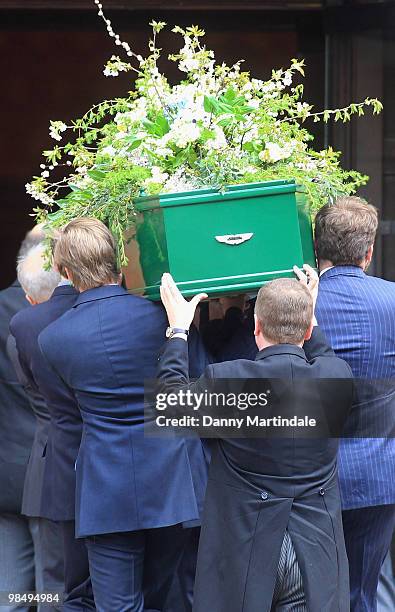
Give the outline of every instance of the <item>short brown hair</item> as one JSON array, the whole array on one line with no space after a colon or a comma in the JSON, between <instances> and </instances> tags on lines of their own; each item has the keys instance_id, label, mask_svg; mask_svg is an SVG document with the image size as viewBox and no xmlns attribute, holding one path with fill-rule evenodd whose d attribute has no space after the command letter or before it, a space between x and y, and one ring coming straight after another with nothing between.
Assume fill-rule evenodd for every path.
<instances>
[{"instance_id":1,"label":"short brown hair","mask_svg":"<svg viewBox=\"0 0 395 612\"><path fill-rule=\"evenodd\" d=\"M81 291L111 283L117 283L119 276L119 271L117 266L116 247L114 237L106 226L99 220L92 218L78 218L67 224L57 236L54 248L54 262L60 273L65 276L65 267L70 273L71 279L76 289Z\"/></svg>"},{"instance_id":2,"label":"short brown hair","mask_svg":"<svg viewBox=\"0 0 395 612\"><path fill-rule=\"evenodd\" d=\"M366 256L369 249L374 242L378 225L378 210L359 197L348 196L339 198L332 204L327 204L318 211L315 221L315 235L317 256L320 261L328 260L334 265L360 265Z\"/></svg>"},{"instance_id":3,"label":"short brown hair","mask_svg":"<svg viewBox=\"0 0 395 612\"><path fill-rule=\"evenodd\" d=\"M256 300L255 313L261 325L263 335L268 340L275 343L299 344L303 341L313 317L313 299L306 286L295 279L285 278L269 282L260 289Z\"/></svg>"}]
</instances>

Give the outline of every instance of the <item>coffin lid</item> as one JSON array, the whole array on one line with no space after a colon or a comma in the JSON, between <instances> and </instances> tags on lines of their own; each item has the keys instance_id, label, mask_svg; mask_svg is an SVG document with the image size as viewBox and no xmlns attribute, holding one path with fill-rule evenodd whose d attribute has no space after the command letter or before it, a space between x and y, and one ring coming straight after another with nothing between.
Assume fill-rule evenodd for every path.
<instances>
[{"instance_id":1,"label":"coffin lid","mask_svg":"<svg viewBox=\"0 0 395 612\"><path fill-rule=\"evenodd\" d=\"M177 206L208 203L215 201L226 201L237 199L256 197L264 195L278 195L286 193L293 193L302 191L302 188L296 184L294 180L277 180L227 186L222 194L218 189L202 189L185 192L159 194L154 196L142 196L134 200L135 207L139 211Z\"/></svg>"}]
</instances>

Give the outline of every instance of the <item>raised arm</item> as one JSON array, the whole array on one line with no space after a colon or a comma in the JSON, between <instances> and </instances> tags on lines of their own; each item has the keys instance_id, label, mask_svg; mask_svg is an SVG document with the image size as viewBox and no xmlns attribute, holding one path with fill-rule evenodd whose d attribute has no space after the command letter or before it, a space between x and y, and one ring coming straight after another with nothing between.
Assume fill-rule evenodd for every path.
<instances>
[{"instance_id":1,"label":"raised arm","mask_svg":"<svg viewBox=\"0 0 395 612\"><path fill-rule=\"evenodd\" d=\"M188 302L184 299L177 286L170 274L163 274L160 290L161 298L167 313L169 323L169 327L167 333L168 338L159 358L159 364L157 373L160 380L164 382L171 381L179 386L189 385L189 372L188 335L195 313L197 306L201 300L206 298L207 294L202 293L197 295Z\"/></svg>"},{"instance_id":2,"label":"raised arm","mask_svg":"<svg viewBox=\"0 0 395 612\"><path fill-rule=\"evenodd\" d=\"M305 341L303 346L306 356L309 361L322 356L335 357L335 353L329 344L323 332L319 329L315 313L316 302L318 296L319 278L315 270L310 266L305 264L302 270L296 266L294 266L294 271L300 282L304 284L309 290L313 298L314 318L313 324L314 324L312 335L309 340Z\"/></svg>"}]
</instances>

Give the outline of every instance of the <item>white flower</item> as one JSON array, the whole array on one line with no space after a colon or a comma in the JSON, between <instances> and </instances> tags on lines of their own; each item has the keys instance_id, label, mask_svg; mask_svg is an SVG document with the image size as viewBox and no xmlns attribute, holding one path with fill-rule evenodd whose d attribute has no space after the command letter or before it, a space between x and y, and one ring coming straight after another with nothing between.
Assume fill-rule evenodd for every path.
<instances>
[{"instance_id":1,"label":"white flower","mask_svg":"<svg viewBox=\"0 0 395 612\"><path fill-rule=\"evenodd\" d=\"M273 142L266 142L266 148L259 153L259 159L267 162L274 163L283 159L289 158L292 153L293 149L288 143L282 147L278 144Z\"/></svg>"},{"instance_id":2,"label":"white flower","mask_svg":"<svg viewBox=\"0 0 395 612\"><path fill-rule=\"evenodd\" d=\"M207 140L205 144L205 148L209 150L219 150L226 147L227 143L225 135L222 128L216 125L212 129L215 135L214 137Z\"/></svg>"},{"instance_id":3,"label":"white flower","mask_svg":"<svg viewBox=\"0 0 395 612\"><path fill-rule=\"evenodd\" d=\"M100 151L101 154L108 155L112 157L116 155L117 152L115 148L110 145L105 147Z\"/></svg>"},{"instance_id":4,"label":"white flower","mask_svg":"<svg viewBox=\"0 0 395 612\"><path fill-rule=\"evenodd\" d=\"M292 83L292 73L290 72L286 72L284 78L283 77L283 82L284 86L290 86Z\"/></svg>"},{"instance_id":5,"label":"white flower","mask_svg":"<svg viewBox=\"0 0 395 612\"><path fill-rule=\"evenodd\" d=\"M170 141L180 148L185 148L189 144L194 142L199 139L201 133L201 129L194 121L188 122L182 120L176 119L173 123L171 127L171 131L167 134L167 141L170 142Z\"/></svg>"},{"instance_id":6,"label":"white flower","mask_svg":"<svg viewBox=\"0 0 395 612\"><path fill-rule=\"evenodd\" d=\"M317 169L320 164L318 163L313 160L307 160L309 161L295 163L295 166L301 169L306 171L310 171L317 170Z\"/></svg>"},{"instance_id":7,"label":"white flower","mask_svg":"<svg viewBox=\"0 0 395 612\"><path fill-rule=\"evenodd\" d=\"M264 83L262 80L258 79L252 78L251 81L252 86L255 91L259 91L263 89Z\"/></svg>"},{"instance_id":8,"label":"white flower","mask_svg":"<svg viewBox=\"0 0 395 612\"><path fill-rule=\"evenodd\" d=\"M114 77L118 76L120 72L126 72L131 69L131 65L128 63L122 61L119 56L113 55L107 63L103 72L104 75ZM114 34L110 34L111 36L115 36Z\"/></svg>"},{"instance_id":9,"label":"white flower","mask_svg":"<svg viewBox=\"0 0 395 612\"><path fill-rule=\"evenodd\" d=\"M251 99L248 103L249 106L255 109L259 108L260 104L260 101L257 99Z\"/></svg>"},{"instance_id":10,"label":"white flower","mask_svg":"<svg viewBox=\"0 0 395 612\"><path fill-rule=\"evenodd\" d=\"M171 148L167 147L155 146L155 153L160 157L166 158L174 154Z\"/></svg>"},{"instance_id":11,"label":"white flower","mask_svg":"<svg viewBox=\"0 0 395 612\"><path fill-rule=\"evenodd\" d=\"M49 205L54 202L53 198L45 191L43 187L39 187L36 183L27 183L25 186L26 191L32 198L36 200L41 201L41 203L45 205Z\"/></svg>"},{"instance_id":12,"label":"white flower","mask_svg":"<svg viewBox=\"0 0 395 612\"><path fill-rule=\"evenodd\" d=\"M163 193L176 193L190 191L195 190L198 186L197 181L192 177L185 174L186 170L182 165L172 176L167 180L163 186Z\"/></svg>"},{"instance_id":13,"label":"white flower","mask_svg":"<svg viewBox=\"0 0 395 612\"><path fill-rule=\"evenodd\" d=\"M104 68L103 74L106 76L117 77L119 74L119 72L113 69L111 69L107 67Z\"/></svg>"},{"instance_id":14,"label":"white flower","mask_svg":"<svg viewBox=\"0 0 395 612\"><path fill-rule=\"evenodd\" d=\"M243 140L245 142L250 142L255 140L258 139L259 135L259 130L257 125L253 125L244 135Z\"/></svg>"},{"instance_id":15,"label":"white flower","mask_svg":"<svg viewBox=\"0 0 395 612\"><path fill-rule=\"evenodd\" d=\"M296 105L296 111L299 113L303 114L307 112L308 112L310 107L308 103L304 102L305 103L298 102Z\"/></svg>"},{"instance_id":16,"label":"white flower","mask_svg":"<svg viewBox=\"0 0 395 612\"><path fill-rule=\"evenodd\" d=\"M50 124L50 129L49 133L50 137L58 141L61 141L62 139L61 133L67 130L67 125L61 121L51 121Z\"/></svg>"},{"instance_id":17,"label":"white flower","mask_svg":"<svg viewBox=\"0 0 395 612\"><path fill-rule=\"evenodd\" d=\"M276 85L273 81L269 81L265 83L260 88L263 93L268 93L272 92L276 89Z\"/></svg>"},{"instance_id":18,"label":"white flower","mask_svg":"<svg viewBox=\"0 0 395 612\"><path fill-rule=\"evenodd\" d=\"M167 180L169 176L168 173L162 171L162 169L158 166L154 166L151 168L151 172L152 176L144 180L143 184L144 186L148 186L152 184L162 184Z\"/></svg>"}]
</instances>

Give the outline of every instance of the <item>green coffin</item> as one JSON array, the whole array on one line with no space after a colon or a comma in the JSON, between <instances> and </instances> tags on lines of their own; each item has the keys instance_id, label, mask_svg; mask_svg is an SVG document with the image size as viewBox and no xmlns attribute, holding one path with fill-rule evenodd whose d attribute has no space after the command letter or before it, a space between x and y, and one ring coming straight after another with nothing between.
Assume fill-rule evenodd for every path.
<instances>
[{"instance_id":1,"label":"green coffin","mask_svg":"<svg viewBox=\"0 0 395 612\"><path fill-rule=\"evenodd\" d=\"M126 275L128 289L134 293L140 293L154 300L160 299L159 290L161 275L165 272L170 272L183 294L187 296L203 291L210 295L230 293L251 292L258 289L266 282L275 278L294 276L292 269L294 264L300 266L307 263L315 267L316 263L314 254L310 216L305 194L293 181L273 181L227 187L225 194L212 189L139 198L135 203L138 212L135 233L129 246L130 263Z\"/></svg>"}]
</instances>

